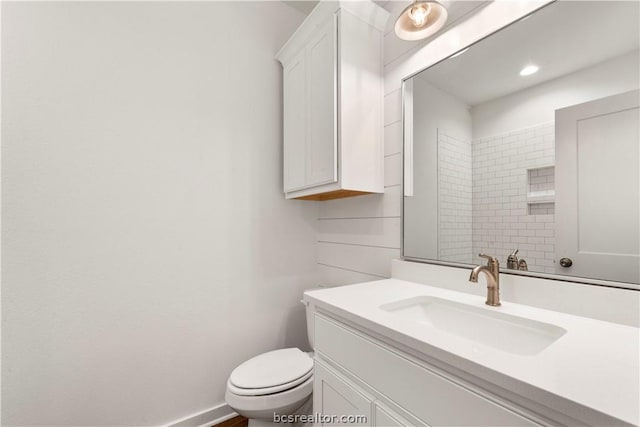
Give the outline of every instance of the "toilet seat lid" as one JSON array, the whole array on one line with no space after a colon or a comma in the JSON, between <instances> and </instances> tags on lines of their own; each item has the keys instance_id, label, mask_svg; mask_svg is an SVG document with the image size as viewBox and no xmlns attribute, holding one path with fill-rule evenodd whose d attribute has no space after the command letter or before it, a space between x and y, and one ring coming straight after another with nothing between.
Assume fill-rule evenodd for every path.
<instances>
[{"instance_id":1,"label":"toilet seat lid","mask_svg":"<svg viewBox=\"0 0 640 427\"><path fill-rule=\"evenodd\" d=\"M243 389L261 389L274 387L291 383L309 374L313 367L313 360L307 353L303 352L297 348L287 348L264 353L250 359L238 366L230 375L229 382L234 386Z\"/></svg>"}]
</instances>

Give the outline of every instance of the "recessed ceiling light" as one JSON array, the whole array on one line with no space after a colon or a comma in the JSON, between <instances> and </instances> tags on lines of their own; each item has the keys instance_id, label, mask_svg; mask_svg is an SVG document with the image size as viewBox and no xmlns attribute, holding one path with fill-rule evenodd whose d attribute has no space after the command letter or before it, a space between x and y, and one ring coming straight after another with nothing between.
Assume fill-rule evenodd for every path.
<instances>
[{"instance_id":1,"label":"recessed ceiling light","mask_svg":"<svg viewBox=\"0 0 640 427\"><path fill-rule=\"evenodd\" d=\"M469 50L469 48L467 48L451 56L450 58L454 58L459 56L463 54Z\"/></svg>"},{"instance_id":2,"label":"recessed ceiling light","mask_svg":"<svg viewBox=\"0 0 640 427\"><path fill-rule=\"evenodd\" d=\"M520 73L521 76L526 76L531 75L535 73L539 70L539 67L535 65L528 65L521 70Z\"/></svg>"}]
</instances>

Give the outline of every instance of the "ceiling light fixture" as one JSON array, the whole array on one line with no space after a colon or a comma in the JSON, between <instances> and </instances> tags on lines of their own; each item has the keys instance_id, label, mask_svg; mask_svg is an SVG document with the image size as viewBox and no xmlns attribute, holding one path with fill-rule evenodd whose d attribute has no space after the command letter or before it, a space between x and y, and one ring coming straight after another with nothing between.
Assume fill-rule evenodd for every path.
<instances>
[{"instance_id":1,"label":"ceiling light fixture","mask_svg":"<svg viewBox=\"0 0 640 427\"><path fill-rule=\"evenodd\" d=\"M442 28L446 22L448 14L446 9L440 2L433 0L428 0L424 1L416 0L405 9L396 20L394 29L397 36L401 39L410 41L423 39L432 35Z\"/></svg>"},{"instance_id":2,"label":"ceiling light fixture","mask_svg":"<svg viewBox=\"0 0 640 427\"><path fill-rule=\"evenodd\" d=\"M527 76L531 75L535 73L539 70L539 67L535 65L528 65L521 70L520 73L521 76Z\"/></svg>"}]
</instances>

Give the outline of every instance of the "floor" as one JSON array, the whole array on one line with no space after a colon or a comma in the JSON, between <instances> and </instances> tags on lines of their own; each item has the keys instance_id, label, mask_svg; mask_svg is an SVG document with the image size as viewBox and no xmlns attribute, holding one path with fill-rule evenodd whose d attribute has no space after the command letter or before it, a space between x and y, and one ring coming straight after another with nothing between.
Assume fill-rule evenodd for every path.
<instances>
[{"instance_id":1,"label":"floor","mask_svg":"<svg viewBox=\"0 0 640 427\"><path fill-rule=\"evenodd\" d=\"M221 423L216 425L215 427L247 427L248 425L248 419L244 417L240 416L235 416L237 417L232 418Z\"/></svg>"}]
</instances>

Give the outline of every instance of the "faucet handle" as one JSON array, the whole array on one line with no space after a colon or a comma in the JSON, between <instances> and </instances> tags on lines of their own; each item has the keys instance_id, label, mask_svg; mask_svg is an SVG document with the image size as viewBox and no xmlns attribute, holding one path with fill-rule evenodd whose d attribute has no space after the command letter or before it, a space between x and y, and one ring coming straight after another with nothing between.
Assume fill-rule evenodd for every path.
<instances>
[{"instance_id":1,"label":"faucet handle","mask_svg":"<svg viewBox=\"0 0 640 427\"><path fill-rule=\"evenodd\" d=\"M498 264L498 260L497 258L486 254L480 253L477 255L482 258L484 258L488 260L488 265L494 264L492 263Z\"/></svg>"}]
</instances>

